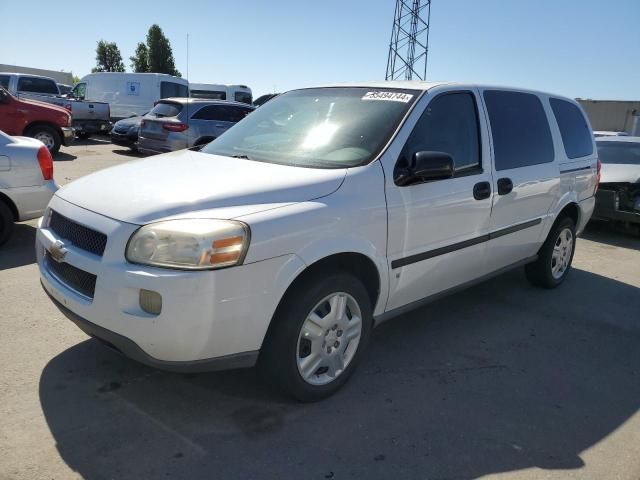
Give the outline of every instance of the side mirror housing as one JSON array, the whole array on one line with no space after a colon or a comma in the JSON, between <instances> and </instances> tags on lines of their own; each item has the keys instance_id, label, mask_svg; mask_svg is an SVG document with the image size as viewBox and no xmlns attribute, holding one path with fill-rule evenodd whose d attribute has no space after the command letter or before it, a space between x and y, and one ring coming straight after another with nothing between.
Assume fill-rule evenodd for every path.
<instances>
[{"instance_id":1,"label":"side mirror housing","mask_svg":"<svg viewBox=\"0 0 640 480\"><path fill-rule=\"evenodd\" d=\"M401 169L396 172L395 179L396 184L400 186L407 186L415 183L419 183L450 178L454 177L454 162L452 157L448 153L435 151L420 151L415 153L412 157L410 165Z\"/></svg>"}]
</instances>

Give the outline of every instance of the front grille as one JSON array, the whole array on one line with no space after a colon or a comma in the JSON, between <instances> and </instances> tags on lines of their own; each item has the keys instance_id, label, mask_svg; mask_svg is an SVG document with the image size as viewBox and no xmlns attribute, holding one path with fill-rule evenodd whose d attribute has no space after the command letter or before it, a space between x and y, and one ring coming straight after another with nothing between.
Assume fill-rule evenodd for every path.
<instances>
[{"instance_id":1,"label":"front grille","mask_svg":"<svg viewBox=\"0 0 640 480\"><path fill-rule=\"evenodd\" d=\"M76 291L89 298L93 298L95 290L96 276L67 263L55 261L47 251L45 256L48 268L53 275L60 281Z\"/></svg>"},{"instance_id":2,"label":"front grille","mask_svg":"<svg viewBox=\"0 0 640 480\"><path fill-rule=\"evenodd\" d=\"M50 215L49 228L62 238L70 242L75 246L79 248L99 256L103 255L106 245L107 239L106 235L79 224L60 214L53 210Z\"/></svg>"}]
</instances>

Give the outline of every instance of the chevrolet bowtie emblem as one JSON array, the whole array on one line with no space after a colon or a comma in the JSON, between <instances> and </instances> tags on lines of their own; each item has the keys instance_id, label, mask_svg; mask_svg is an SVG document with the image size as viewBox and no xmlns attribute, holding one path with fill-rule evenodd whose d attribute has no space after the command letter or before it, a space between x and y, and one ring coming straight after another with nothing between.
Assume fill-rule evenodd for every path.
<instances>
[{"instance_id":1,"label":"chevrolet bowtie emblem","mask_svg":"<svg viewBox=\"0 0 640 480\"><path fill-rule=\"evenodd\" d=\"M53 260L57 262L62 262L66 255L67 251L64 247L64 243L58 240L53 244L48 247L48 252Z\"/></svg>"}]
</instances>

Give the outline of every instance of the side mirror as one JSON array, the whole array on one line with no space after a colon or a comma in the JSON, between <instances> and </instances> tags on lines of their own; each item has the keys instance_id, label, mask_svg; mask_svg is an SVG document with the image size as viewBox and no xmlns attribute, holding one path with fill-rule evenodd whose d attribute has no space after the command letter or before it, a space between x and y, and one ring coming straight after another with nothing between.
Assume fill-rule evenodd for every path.
<instances>
[{"instance_id":1,"label":"side mirror","mask_svg":"<svg viewBox=\"0 0 640 480\"><path fill-rule=\"evenodd\" d=\"M452 157L448 153L435 151L419 151L413 155L409 166L397 170L395 177L395 183L400 186L406 186L411 184L452 178L454 174L454 162Z\"/></svg>"}]
</instances>

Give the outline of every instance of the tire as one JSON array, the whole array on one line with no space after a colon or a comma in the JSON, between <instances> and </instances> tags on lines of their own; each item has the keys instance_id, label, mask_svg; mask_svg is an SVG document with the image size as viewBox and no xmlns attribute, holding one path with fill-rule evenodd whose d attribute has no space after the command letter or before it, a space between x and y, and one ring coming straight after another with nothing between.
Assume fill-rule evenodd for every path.
<instances>
[{"instance_id":1,"label":"tire","mask_svg":"<svg viewBox=\"0 0 640 480\"><path fill-rule=\"evenodd\" d=\"M40 140L47 147L51 154L55 154L59 151L61 144L61 137L55 128L45 125L37 125L30 128L26 135Z\"/></svg>"},{"instance_id":2,"label":"tire","mask_svg":"<svg viewBox=\"0 0 640 480\"><path fill-rule=\"evenodd\" d=\"M76 134L79 139L86 139L90 138L91 134L88 132L80 132Z\"/></svg>"},{"instance_id":3,"label":"tire","mask_svg":"<svg viewBox=\"0 0 640 480\"><path fill-rule=\"evenodd\" d=\"M14 217L13 213L9 207L0 199L0 246L7 242L11 235L13 231L14 225Z\"/></svg>"},{"instance_id":4,"label":"tire","mask_svg":"<svg viewBox=\"0 0 640 480\"><path fill-rule=\"evenodd\" d=\"M527 279L534 285L540 287L550 289L555 288L561 284L570 272L573 256L575 251L576 237L576 228L572 219L568 217L562 217L556 221L546 240L538 253L538 259L534 262L525 266L525 271Z\"/></svg>"},{"instance_id":5,"label":"tire","mask_svg":"<svg viewBox=\"0 0 640 480\"><path fill-rule=\"evenodd\" d=\"M264 380L269 384L273 384L283 392L302 402L318 401L331 395L344 385L355 369L369 341L372 327L372 310L369 295L360 281L348 273L336 273L305 280L288 291L274 317L262 349L258 366ZM337 315L337 319L332 316L342 310L345 315ZM308 319L315 313L314 321ZM302 374L306 366L307 375Z\"/></svg>"}]
</instances>

